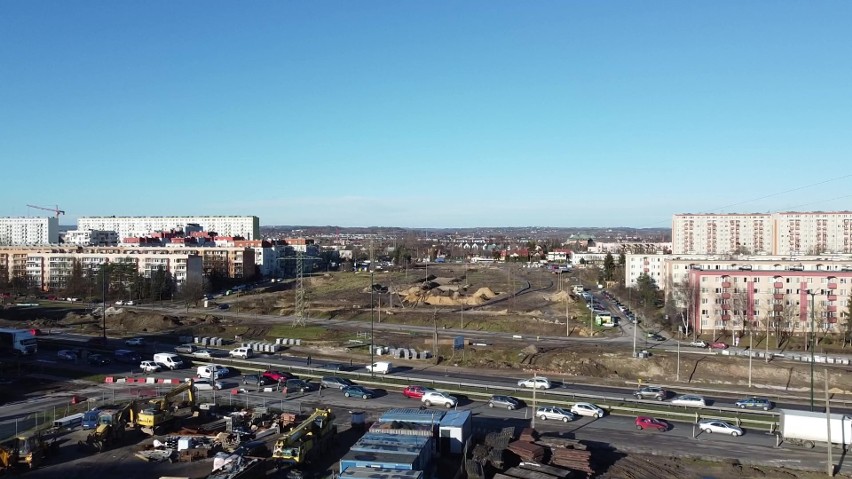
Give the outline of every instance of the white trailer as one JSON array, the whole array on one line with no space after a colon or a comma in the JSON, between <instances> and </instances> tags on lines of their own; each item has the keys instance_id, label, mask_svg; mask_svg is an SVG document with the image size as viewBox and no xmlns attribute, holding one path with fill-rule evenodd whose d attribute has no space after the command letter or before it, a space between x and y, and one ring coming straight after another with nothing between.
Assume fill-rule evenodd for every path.
<instances>
[{"instance_id":1,"label":"white trailer","mask_svg":"<svg viewBox=\"0 0 852 479\"><path fill-rule=\"evenodd\" d=\"M828 422L827 415L823 412L815 412L785 409L780 409L779 438L792 444L813 448L817 443L828 444ZM852 445L852 416L840 414L830 414L831 443L846 448Z\"/></svg>"}]
</instances>

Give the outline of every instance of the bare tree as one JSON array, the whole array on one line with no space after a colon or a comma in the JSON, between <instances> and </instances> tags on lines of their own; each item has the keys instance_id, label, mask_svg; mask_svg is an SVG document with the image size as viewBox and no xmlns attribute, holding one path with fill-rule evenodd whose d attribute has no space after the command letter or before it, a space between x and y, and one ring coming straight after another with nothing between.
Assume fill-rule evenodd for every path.
<instances>
[{"instance_id":1,"label":"bare tree","mask_svg":"<svg viewBox=\"0 0 852 479\"><path fill-rule=\"evenodd\" d=\"M684 332L688 333L691 328L690 314L694 311L700 300L700 288L696 283L687 278L682 281L674 285L671 298L673 300L675 311L674 312L679 318Z\"/></svg>"}]
</instances>

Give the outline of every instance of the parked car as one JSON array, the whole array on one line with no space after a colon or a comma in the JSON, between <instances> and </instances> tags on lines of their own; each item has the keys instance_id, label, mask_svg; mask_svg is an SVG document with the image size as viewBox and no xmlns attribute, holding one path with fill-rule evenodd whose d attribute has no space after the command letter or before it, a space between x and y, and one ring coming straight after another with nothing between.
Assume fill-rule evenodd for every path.
<instances>
[{"instance_id":1,"label":"parked car","mask_svg":"<svg viewBox=\"0 0 852 479\"><path fill-rule=\"evenodd\" d=\"M559 420L566 422L572 421L575 419L575 415L569 410L555 406L544 406L538 408L535 414L543 421L548 419Z\"/></svg>"},{"instance_id":2,"label":"parked car","mask_svg":"<svg viewBox=\"0 0 852 479\"><path fill-rule=\"evenodd\" d=\"M671 427L666 421L646 416L638 416L635 421L635 425L638 430L653 429L660 431L666 431Z\"/></svg>"},{"instance_id":3,"label":"parked car","mask_svg":"<svg viewBox=\"0 0 852 479\"><path fill-rule=\"evenodd\" d=\"M575 404L570 410L573 414L581 416L587 416L591 417L600 418L605 415L605 411L601 408L591 403L581 402Z\"/></svg>"},{"instance_id":4,"label":"parked car","mask_svg":"<svg viewBox=\"0 0 852 479\"><path fill-rule=\"evenodd\" d=\"M197 358L206 359L212 359L213 355L212 354L209 350L203 349L202 350L198 350L193 353L193 356Z\"/></svg>"},{"instance_id":5,"label":"parked car","mask_svg":"<svg viewBox=\"0 0 852 479\"><path fill-rule=\"evenodd\" d=\"M692 347L704 348L708 347L708 343L706 341L702 340L698 339L700 340L695 340L690 342L689 345Z\"/></svg>"},{"instance_id":6,"label":"parked car","mask_svg":"<svg viewBox=\"0 0 852 479\"><path fill-rule=\"evenodd\" d=\"M422 398L425 393L431 391L435 389L417 385L409 385L401 391L403 395L408 398L418 399Z\"/></svg>"},{"instance_id":7,"label":"parked car","mask_svg":"<svg viewBox=\"0 0 852 479\"><path fill-rule=\"evenodd\" d=\"M78 359L78 356L76 352L72 350L60 350L57 354L58 358L63 360L74 361Z\"/></svg>"},{"instance_id":8,"label":"parked car","mask_svg":"<svg viewBox=\"0 0 852 479\"><path fill-rule=\"evenodd\" d=\"M701 407L706 407L706 402L703 396L697 395L688 394L686 395L682 395L672 399L671 404L676 405L682 406Z\"/></svg>"},{"instance_id":9,"label":"parked car","mask_svg":"<svg viewBox=\"0 0 852 479\"><path fill-rule=\"evenodd\" d=\"M650 386L646 386L641 388L633 393L634 397L638 399L655 399L661 401L667 398L668 393L664 388Z\"/></svg>"},{"instance_id":10,"label":"parked car","mask_svg":"<svg viewBox=\"0 0 852 479\"><path fill-rule=\"evenodd\" d=\"M101 412L102 412L98 406L84 412L81 421L81 428L84 430L94 429L98 427L99 423L98 419L99 419Z\"/></svg>"},{"instance_id":11,"label":"parked car","mask_svg":"<svg viewBox=\"0 0 852 479\"><path fill-rule=\"evenodd\" d=\"M159 364L158 364L153 361L146 361L140 361L140 369L144 372L148 372L148 373L160 371L161 368Z\"/></svg>"},{"instance_id":12,"label":"parked car","mask_svg":"<svg viewBox=\"0 0 852 479\"><path fill-rule=\"evenodd\" d=\"M285 381L289 379L294 379L297 377L292 374L284 371L272 370L267 370L262 373L262 376L268 379L273 382L278 382Z\"/></svg>"},{"instance_id":13,"label":"parked car","mask_svg":"<svg viewBox=\"0 0 852 479\"><path fill-rule=\"evenodd\" d=\"M262 375L256 374L249 375L242 375L242 383L245 385L250 385L260 387L278 383L277 382Z\"/></svg>"},{"instance_id":14,"label":"parked car","mask_svg":"<svg viewBox=\"0 0 852 479\"><path fill-rule=\"evenodd\" d=\"M359 397L363 399L367 399L375 397L375 392L365 387L358 385L346 386L342 391L345 397Z\"/></svg>"},{"instance_id":15,"label":"parked car","mask_svg":"<svg viewBox=\"0 0 852 479\"><path fill-rule=\"evenodd\" d=\"M135 364L141 361L142 357L140 353L136 351L132 350L124 349L119 349L114 352L114 358L116 362L131 364Z\"/></svg>"},{"instance_id":16,"label":"parked car","mask_svg":"<svg viewBox=\"0 0 852 479\"><path fill-rule=\"evenodd\" d=\"M195 345L191 344L184 344L174 348L175 353L191 354L196 352L198 348Z\"/></svg>"},{"instance_id":17,"label":"parked car","mask_svg":"<svg viewBox=\"0 0 852 479\"><path fill-rule=\"evenodd\" d=\"M198 390L221 390L223 387L223 383L209 379L198 379L193 382L194 387Z\"/></svg>"},{"instance_id":18,"label":"parked car","mask_svg":"<svg viewBox=\"0 0 852 479\"><path fill-rule=\"evenodd\" d=\"M109 358L101 354L90 354L87 359L87 360L90 365L99 366L110 364L111 362Z\"/></svg>"},{"instance_id":19,"label":"parked car","mask_svg":"<svg viewBox=\"0 0 852 479\"><path fill-rule=\"evenodd\" d=\"M354 385L354 382L347 378L333 376L322 377L320 386L323 388L327 388L338 389L342 390L347 387Z\"/></svg>"},{"instance_id":20,"label":"parked car","mask_svg":"<svg viewBox=\"0 0 852 479\"><path fill-rule=\"evenodd\" d=\"M283 387L286 387L288 392L293 392L297 391L302 392L307 392L313 389L313 385L301 379L294 378L285 380L281 383Z\"/></svg>"},{"instance_id":21,"label":"parked car","mask_svg":"<svg viewBox=\"0 0 852 479\"><path fill-rule=\"evenodd\" d=\"M736 406L743 409L748 408L761 409L767 411L774 408L773 402L766 398L754 397L744 399L740 400L735 403Z\"/></svg>"},{"instance_id":22,"label":"parked car","mask_svg":"<svg viewBox=\"0 0 852 479\"><path fill-rule=\"evenodd\" d=\"M723 350L728 348L729 346L725 342L717 341L719 342L714 342L709 344L710 349L718 349Z\"/></svg>"},{"instance_id":23,"label":"parked car","mask_svg":"<svg viewBox=\"0 0 852 479\"><path fill-rule=\"evenodd\" d=\"M662 342L668 340L665 337L657 333L648 333L647 337L652 340Z\"/></svg>"},{"instance_id":24,"label":"parked car","mask_svg":"<svg viewBox=\"0 0 852 479\"><path fill-rule=\"evenodd\" d=\"M448 409L454 407L458 404L458 400L456 397L441 391L433 391L426 391L421 398L422 403L426 406L437 405L441 405Z\"/></svg>"},{"instance_id":25,"label":"parked car","mask_svg":"<svg viewBox=\"0 0 852 479\"><path fill-rule=\"evenodd\" d=\"M246 359L253 357L254 355L252 348L248 347L238 347L228 352L230 357Z\"/></svg>"},{"instance_id":26,"label":"parked car","mask_svg":"<svg viewBox=\"0 0 852 479\"><path fill-rule=\"evenodd\" d=\"M519 387L523 387L539 389L549 389L552 387L551 383L549 379L545 377L535 377L529 379L521 380L517 383Z\"/></svg>"},{"instance_id":27,"label":"parked car","mask_svg":"<svg viewBox=\"0 0 852 479\"><path fill-rule=\"evenodd\" d=\"M220 304L216 307L220 310L227 310L230 308L229 304L225 303L221 304Z\"/></svg>"},{"instance_id":28,"label":"parked car","mask_svg":"<svg viewBox=\"0 0 852 479\"><path fill-rule=\"evenodd\" d=\"M514 410L520 408L522 404L520 400L511 396L499 395L493 395L490 399L488 405L489 407L494 408L494 407L503 408L510 410Z\"/></svg>"},{"instance_id":29,"label":"parked car","mask_svg":"<svg viewBox=\"0 0 852 479\"><path fill-rule=\"evenodd\" d=\"M136 337L125 340L125 345L130 346L144 346L145 342L144 338L140 337Z\"/></svg>"},{"instance_id":30,"label":"parked car","mask_svg":"<svg viewBox=\"0 0 852 479\"><path fill-rule=\"evenodd\" d=\"M743 429L718 419L705 419L698 422L698 426L701 431L707 433L714 433L728 434L735 437L739 436L743 434Z\"/></svg>"}]
</instances>

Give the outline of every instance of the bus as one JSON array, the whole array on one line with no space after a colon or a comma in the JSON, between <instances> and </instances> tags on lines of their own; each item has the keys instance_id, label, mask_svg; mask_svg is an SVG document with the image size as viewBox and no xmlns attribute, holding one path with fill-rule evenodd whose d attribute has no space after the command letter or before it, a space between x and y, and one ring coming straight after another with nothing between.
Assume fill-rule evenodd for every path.
<instances>
[{"instance_id":1,"label":"bus","mask_svg":"<svg viewBox=\"0 0 852 479\"><path fill-rule=\"evenodd\" d=\"M0 328L0 350L4 353L10 353L18 355L33 355L37 353L37 340L30 330L15 329L7 328Z\"/></svg>"}]
</instances>

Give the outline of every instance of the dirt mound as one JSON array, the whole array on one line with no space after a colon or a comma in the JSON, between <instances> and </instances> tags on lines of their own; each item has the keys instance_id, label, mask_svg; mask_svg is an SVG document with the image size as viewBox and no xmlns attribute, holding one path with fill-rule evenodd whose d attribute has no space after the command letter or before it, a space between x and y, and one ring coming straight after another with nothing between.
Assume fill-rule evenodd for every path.
<instances>
[{"instance_id":1,"label":"dirt mound","mask_svg":"<svg viewBox=\"0 0 852 479\"><path fill-rule=\"evenodd\" d=\"M576 301L567 291L563 291L558 292L558 293L544 297L551 302L561 302L568 301L570 304Z\"/></svg>"},{"instance_id":2,"label":"dirt mound","mask_svg":"<svg viewBox=\"0 0 852 479\"><path fill-rule=\"evenodd\" d=\"M111 329L115 328L119 328L129 332L146 332L170 330L183 324L178 317L144 313L126 312L120 316L108 321L108 325Z\"/></svg>"},{"instance_id":3,"label":"dirt mound","mask_svg":"<svg viewBox=\"0 0 852 479\"><path fill-rule=\"evenodd\" d=\"M497 296L497 294L493 292L490 288L486 287L481 287L471 296L480 298L484 300L489 300Z\"/></svg>"}]
</instances>

